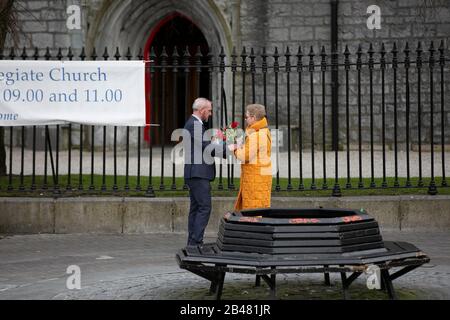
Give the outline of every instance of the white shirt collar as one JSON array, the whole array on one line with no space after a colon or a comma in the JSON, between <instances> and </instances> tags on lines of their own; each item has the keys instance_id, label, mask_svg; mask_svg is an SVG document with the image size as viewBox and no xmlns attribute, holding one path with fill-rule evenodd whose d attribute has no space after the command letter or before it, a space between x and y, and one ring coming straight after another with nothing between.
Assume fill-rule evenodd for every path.
<instances>
[{"instance_id":1,"label":"white shirt collar","mask_svg":"<svg viewBox=\"0 0 450 320\"><path fill-rule=\"evenodd\" d=\"M203 122L197 115L193 114L194 117L198 119L201 123L203 126Z\"/></svg>"}]
</instances>

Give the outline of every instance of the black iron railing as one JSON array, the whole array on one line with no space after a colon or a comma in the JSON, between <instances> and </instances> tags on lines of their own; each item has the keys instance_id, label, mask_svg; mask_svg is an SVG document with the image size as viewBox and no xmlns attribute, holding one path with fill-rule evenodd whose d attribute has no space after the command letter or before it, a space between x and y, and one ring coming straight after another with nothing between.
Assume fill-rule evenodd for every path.
<instances>
[{"instance_id":1,"label":"black iron railing","mask_svg":"<svg viewBox=\"0 0 450 320\"><path fill-rule=\"evenodd\" d=\"M299 46L294 54L290 48L285 48L282 54L276 47L271 54L264 48L259 55L252 47L249 54L245 46L239 56L234 49L228 58L223 49L218 55L187 48L154 48L146 58L141 51L135 58L147 60L147 73L152 85L147 97L150 101L152 122L160 124L157 128L146 129L89 126L70 124L66 126L5 128L6 134L8 176L0 179L3 191L31 193L51 191L57 194L81 194L87 192L121 192L154 196L157 190L178 191L187 189L182 180L182 168L168 159L175 142L170 142L170 133L181 126L190 114L192 101L199 96L210 98L215 104L217 127L226 125L229 119L239 120L244 127L243 111L248 103L261 103L267 106L268 118L277 142L283 135L283 146L274 150L273 158L278 169L274 174L274 191L291 191L330 190L333 196L340 196L342 189L427 188L429 194L437 194L438 188L447 187L446 171L450 165L446 159L450 110L446 105L450 88L447 52L442 41L436 50L432 42L426 49L419 42L413 50L408 44L387 46L383 44L376 48L370 43L365 51L361 45L352 53L348 47L329 53L322 47L319 52L312 47L306 52ZM239 167L236 163L223 161L218 165L217 190L236 190ZM13 48L7 55L0 54L0 60L31 59L60 60L77 58L70 48L65 56L60 48L54 57L48 48L42 57L37 47L31 57L25 48L19 57ZM77 60L98 60L96 49L88 56L83 48ZM129 49L123 57L117 48L113 60L134 59ZM106 61L111 58L106 48L102 57ZM37 144L43 141L44 151L38 150ZM159 186L155 187L155 178L159 179ZM333 88L339 95L331 94ZM333 187L328 186L333 179Z\"/></svg>"}]
</instances>

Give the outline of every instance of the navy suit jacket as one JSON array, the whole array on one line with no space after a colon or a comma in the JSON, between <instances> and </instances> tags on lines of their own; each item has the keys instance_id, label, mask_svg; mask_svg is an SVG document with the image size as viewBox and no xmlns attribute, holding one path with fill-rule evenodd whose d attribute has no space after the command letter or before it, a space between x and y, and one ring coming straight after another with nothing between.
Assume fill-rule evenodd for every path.
<instances>
[{"instance_id":1,"label":"navy suit jacket","mask_svg":"<svg viewBox=\"0 0 450 320\"><path fill-rule=\"evenodd\" d=\"M198 178L205 179L211 181L215 180L216 172L216 168L214 163L208 163L203 155L205 149L209 149L205 152L213 157L221 157L226 158L227 148L225 144L221 145L211 145L211 141L206 140L203 139L206 129L204 125L195 117L191 116L186 123L184 128L189 135L183 137L185 157L184 177L185 179Z\"/></svg>"}]
</instances>

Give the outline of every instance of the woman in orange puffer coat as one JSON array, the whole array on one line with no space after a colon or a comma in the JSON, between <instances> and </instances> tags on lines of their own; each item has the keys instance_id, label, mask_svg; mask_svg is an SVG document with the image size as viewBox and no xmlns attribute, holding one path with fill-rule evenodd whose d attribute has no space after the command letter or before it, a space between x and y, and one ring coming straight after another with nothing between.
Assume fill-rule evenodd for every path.
<instances>
[{"instance_id":1,"label":"woman in orange puffer coat","mask_svg":"<svg viewBox=\"0 0 450 320\"><path fill-rule=\"evenodd\" d=\"M271 204L272 174L271 151L271 136L266 115L265 107L261 105L255 104L247 106L245 115L247 124L245 144L241 147L234 145L230 146L230 150L233 151L237 159L241 161L241 177L239 194L234 209L237 211L249 209L264 208L269 208Z\"/></svg>"}]
</instances>

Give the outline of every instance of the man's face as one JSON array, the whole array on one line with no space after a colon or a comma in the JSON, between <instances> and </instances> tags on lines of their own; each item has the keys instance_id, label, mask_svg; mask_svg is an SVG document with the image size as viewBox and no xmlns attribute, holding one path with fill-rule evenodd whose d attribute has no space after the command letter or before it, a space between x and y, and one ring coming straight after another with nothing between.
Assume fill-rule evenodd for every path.
<instances>
[{"instance_id":1,"label":"man's face","mask_svg":"<svg viewBox=\"0 0 450 320\"><path fill-rule=\"evenodd\" d=\"M199 111L202 121L207 122L210 117L211 117L212 113L212 107L211 103L208 103Z\"/></svg>"}]
</instances>

